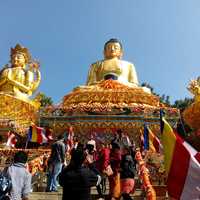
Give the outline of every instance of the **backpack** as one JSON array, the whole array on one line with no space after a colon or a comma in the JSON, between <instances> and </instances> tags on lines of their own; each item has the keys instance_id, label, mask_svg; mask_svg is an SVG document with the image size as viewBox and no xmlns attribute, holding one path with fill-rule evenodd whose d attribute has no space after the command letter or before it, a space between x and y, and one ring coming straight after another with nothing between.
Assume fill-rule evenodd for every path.
<instances>
[{"instance_id":1,"label":"backpack","mask_svg":"<svg viewBox=\"0 0 200 200\"><path fill-rule=\"evenodd\" d=\"M10 175L8 173L8 167L7 167L5 168L4 169L4 170L0 172L0 200L5 200L9 199L8 192L9 194L12 188L12 183Z\"/></svg>"},{"instance_id":2,"label":"backpack","mask_svg":"<svg viewBox=\"0 0 200 200\"><path fill-rule=\"evenodd\" d=\"M134 178L135 174L135 172L134 163L132 158L131 155L126 155L122 158L121 165L122 172L121 172L123 177L124 176L127 178Z\"/></svg>"}]
</instances>

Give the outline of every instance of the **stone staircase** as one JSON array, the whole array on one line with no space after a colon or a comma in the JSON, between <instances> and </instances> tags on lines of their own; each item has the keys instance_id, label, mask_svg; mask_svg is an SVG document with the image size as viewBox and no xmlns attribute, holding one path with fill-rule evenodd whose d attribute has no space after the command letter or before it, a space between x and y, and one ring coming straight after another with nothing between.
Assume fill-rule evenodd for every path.
<instances>
[{"instance_id":1,"label":"stone staircase","mask_svg":"<svg viewBox=\"0 0 200 200\"><path fill-rule=\"evenodd\" d=\"M59 192L32 192L30 196L30 200L62 200L62 192L60 189ZM143 200L145 199L142 195L141 197L142 191L140 190L136 190L133 196L134 200ZM96 193L96 189L95 187L91 189L91 194L92 200L97 200L98 198L97 191ZM106 194L105 197L105 199L108 199L108 194Z\"/></svg>"},{"instance_id":2,"label":"stone staircase","mask_svg":"<svg viewBox=\"0 0 200 200\"><path fill-rule=\"evenodd\" d=\"M30 200L62 200L62 192L32 192L30 196ZM143 200L147 199L141 194L144 193L140 190L136 190L134 194L132 196L133 199L136 200ZM168 200L168 198L164 196L159 196L158 195L157 200ZM95 194L91 194L92 200L97 200L98 198L99 197ZM105 195L105 199L108 199L108 197L109 196Z\"/></svg>"},{"instance_id":3,"label":"stone staircase","mask_svg":"<svg viewBox=\"0 0 200 200\"><path fill-rule=\"evenodd\" d=\"M45 192L46 185L44 184L37 188L37 192L32 192L30 196L30 200L62 200L62 188L60 187L58 192ZM166 187L163 185L154 185L154 188L156 192L157 196L157 200L168 200L167 196L166 195ZM145 194L143 190L141 189L140 188L140 184L136 182L136 189L132 197L135 200L145 200ZM91 190L91 194L92 200L97 200L98 198L96 187L92 187ZM108 194L109 190L108 183L107 181L106 188L105 199L108 200Z\"/></svg>"}]
</instances>

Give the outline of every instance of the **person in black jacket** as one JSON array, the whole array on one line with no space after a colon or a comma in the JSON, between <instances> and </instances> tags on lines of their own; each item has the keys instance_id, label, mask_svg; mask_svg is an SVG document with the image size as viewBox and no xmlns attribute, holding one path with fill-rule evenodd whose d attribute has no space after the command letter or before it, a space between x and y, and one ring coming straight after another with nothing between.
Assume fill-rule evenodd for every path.
<instances>
[{"instance_id":1,"label":"person in black jacket","mask_svg":"<svg viewBox=\"0 0 200 200\"><path fill-rule=\"evenodd\" d=\"M101 177L88 168L82 165L85 159L85 155L83 150L79 149L75 150L73 150L70 164L63 169L59 177L59 182L60 184L63 188L63 194L62 199L65 200L69 199L70 200L90 200L90 188L93 186L100 184L101 180Z\"/></svg>"}]
</instances>

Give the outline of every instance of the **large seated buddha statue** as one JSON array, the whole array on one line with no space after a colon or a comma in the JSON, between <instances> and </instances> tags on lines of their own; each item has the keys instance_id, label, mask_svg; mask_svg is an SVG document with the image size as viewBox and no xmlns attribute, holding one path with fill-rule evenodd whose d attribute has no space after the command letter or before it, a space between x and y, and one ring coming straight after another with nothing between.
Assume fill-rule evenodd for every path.
<instances>
[{"instance_id":1,"label":"large seated buddha statue","mask_svg":"<svg viewBox=\"0 0 200 200\"><path fill-rule=\"evenodd\" d=\"M87 81L87 85L94 85L98 83L99 81L113 79L111 80L116 80L120 83L121 83L130 87L138 87L138 80L135 68L133 64L123 60L121 60L123 53L122 44L116 39L110 39L109 41L105 43L104 48L104 60L98 61L95 63L91 65Z\"/></svg>"},{"instance_id":2,"label":"large seated buddha statue","mask_svg":"<svg viewBox=\"0 0 200 200\"><path fill-rule=\"evenodd\" d=\"M18 44L14 47L16 48L11 48L10 58L11 66L7 65L1 70L0 75L0 94L4 94L8 95L13 96L23 101L29 102L30 103L34 105L38 104L32 100L29 99L30 96L32 96L33 92L38 88L41 78L40 72L38 68L39 64L31 59L31 56L27 48L24 48Z\"/></svg>"},{"instance_id":3,"label":"large seated buddha statue","mask_svg":"<svg viewBox=\"0 0 200 200\"><path fill-rule=\"evenodd\" d=\"M139 87L145 91L146 92L151 93L149 88L144 87L140 87L139 84L137 74L135 68L135 66L131 63L127 61L122 60L123 52L123 50L121 42L117 39L111 39L105 43L104 48L104 59L96 62L91 65L89 71L87 80L86 85L88 86L78 86L84 88L93 88L97 86L98 88L98 84L106 80L113 80L117 81L117 82L129 87Z\"/></svg>"},{"instance_id":4,"label":"large seated buddha statue","mask_svg":"<svg viewBox=\"0 0 200 200\"><path fill-rule=\"evenodd\" d=\"M89 70L87 81L86 85L79 86L70 93L64 97L63 102L63 107L67 110L79 111L84 109L88 111L103 112L113 112L113 110L142 106L140 107L149 106L160 106L159 98L151 93L149 88L139 86L137 75L134 65L132 63L122 60L123 52L122 44L119 40L115 39L111 39L105 43L104 48L104 59L96 62L92 64Z\"/></svg>"}]
</instances>

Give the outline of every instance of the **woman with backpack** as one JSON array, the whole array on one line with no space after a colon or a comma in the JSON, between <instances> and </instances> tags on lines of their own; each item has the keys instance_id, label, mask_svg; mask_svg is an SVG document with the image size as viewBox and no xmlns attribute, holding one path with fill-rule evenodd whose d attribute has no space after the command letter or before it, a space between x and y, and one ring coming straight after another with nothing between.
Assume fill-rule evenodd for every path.
<instances>
[{"instance_id":1,"label":"woman with backpack","mask_svg":"<svg viewBox=\"0 0 200 200\"><path fill-rule=\"evenodd\" d=\"M131 150L128 146L124 148L123 151L122 159L120 165L121 168L120 173L121 192L121 194L124 200L132 200L131 196L130 198L130 193L133 193L134 189L135 181L134 182L135 170L135 163L133 159L131 154Z\"/></svg>"}]
</instances>

